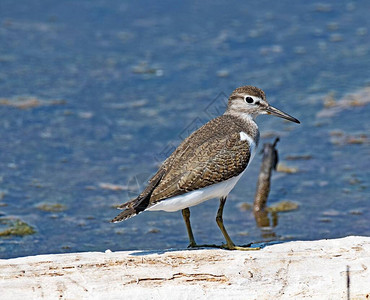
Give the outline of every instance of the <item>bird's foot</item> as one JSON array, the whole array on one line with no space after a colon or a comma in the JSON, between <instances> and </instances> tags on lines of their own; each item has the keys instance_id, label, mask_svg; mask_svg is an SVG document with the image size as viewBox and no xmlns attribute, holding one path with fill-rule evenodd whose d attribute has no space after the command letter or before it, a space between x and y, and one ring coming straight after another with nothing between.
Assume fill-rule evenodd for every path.
<instances>
[{"instance_id":1,"label":"bird's foot","mask_svg":"<svg viewBox=\"0 0 370 300\"><path fill-rule=\"evenodd\" d=\"M236 246L236 245L232 243L233 244L224 244L220 247L223 249L230 250L249 251L259 250L262 248L258 247L251 247L250 248L251 244L240 246Z\"/></svg>"},{"instance_id":2,"label":"bird's foot","mask_svg":"<svg viewBox=\"0 0 370 300\"><path fill-rule=\"evenodd\" d=\"M194 242L195 243L190 243L188 246L188 248L215 248L229 250L249 251L260 250L260 247L251 247L252 244L245 245L239 246L234 245L236 244L224 244L220 245L212 244L201 244L199 245Z\"/></svg>"},{"instance_id":3,"label":"bird's foot","mask_svg":"<svg viewBox=\"0 0 370 300\"><path fill-rule=\"evenodd\" d=\"M194 242L190 242L188 246L186 247L189 248L195 248L200 247Z\"/></svg>"}]
</instances>

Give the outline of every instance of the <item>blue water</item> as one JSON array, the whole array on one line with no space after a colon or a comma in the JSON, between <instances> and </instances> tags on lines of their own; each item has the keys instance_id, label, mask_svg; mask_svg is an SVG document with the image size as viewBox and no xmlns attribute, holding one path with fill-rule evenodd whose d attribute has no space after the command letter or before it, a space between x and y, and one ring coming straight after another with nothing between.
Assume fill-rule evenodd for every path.
<instances>
[{"instance_id":1,"label":"blue water","mask_svg":"<svg viewBox=\"0 0 370 300\"><path fill-rule=\"evenodd\" d=\"M278 146L281 161L300 170L294 174L274 173L269 205L285 200L299 202L299 210L279 214L276 227L261 231L256 224L252 212L238 209L242 202L252 203L260 164L261 156L256 156L248 171L230 195L224 213L225 224L234 241L240 244L269 240L304 240L339 237L350 235L370 235L369 185L370 169L369 121L370 105L346 109L331 117L316 117L323 108L323 99L332 92L337 100L370 84L370 1L301 2L293 1L160 1L47 1L1 0L0 5L0 98L14 104L21 98L35 97L41 101L40 106L21 109L7 105L0 105L0 217L21 219L34 227L37 233L29 236L0 238L0 257L4 258L47 253L140 249L162 249L170 247L186 247L188 240L180 212L173 213L157 212L144 213L121 224L109 224L117 212L113 206L134 196L175 146L194 129L222 112L226 97L237 87L248 84L255 85L265 90L270 103L300 119L301 125L287 123L280 119L264 116L258 119L264 142L271 142L277 134L281 139ZM221 243L223 239L214 220L218 205L218 200L212 200L191 209L194 234L198 243ZM367 141L361 144L333 143L331 133L340 130L346 135L367 135ZM43 212L36 207L41 203L60 203L68 208L62 212ZM310 154L312 159L291 161L284 159L289 155ZM117 184L123 188L119 190L103 189L101 183Z\"/></svg>"}]
</instances>

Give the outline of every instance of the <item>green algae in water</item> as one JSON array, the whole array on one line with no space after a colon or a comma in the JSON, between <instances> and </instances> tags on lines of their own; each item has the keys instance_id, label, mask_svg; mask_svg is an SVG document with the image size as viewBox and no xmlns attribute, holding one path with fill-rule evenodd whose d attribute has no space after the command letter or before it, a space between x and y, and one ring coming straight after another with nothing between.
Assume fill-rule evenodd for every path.
<instances>
[{"instance_id":1,"label":"green algae in water","mask_svg":"<svg viewBox=\"0 0 370 300\"><path fill-rule=\"evenodd\" d=\"M61 212L66 210L68 208L64 205L59 203L42 203L37 206L38 209L47 212Z\"/></svg>"},{"instance_id":2,"label":"green algae in water","mask_svg":"<svg viewBox=\"0 0 370 300\"><path fill-rule=\"evenodd\" d=\"M298 203L297 203L290 201L283 201L267 208L267 211L272 212L286 212L290 211L297 210L299 207Z\"/></svg>"},{"instance_id":3,"label":"green algae in water","mask_svg":"<svg viewBox=\"0 0 370 300\"><path fill-rule=\"evenodd\" d=\"M33 229L33 227L22 221L18 219L14 220L8 219L0 219L0 224L10 226L7 229L0 231L0 237L19 236L31 235L37 232Z\"/></svg>"},{"instance_id":4,"label":"green algae in water","mask_svg":"<svg viewBox=\"0 0 370 300\"><path fill-rule=\"evenodd\" d=\"M299 204L291 201L283 201L268 207L266 209L267 212L275 213L282 212L286 212L296 210L299 208ZM239 207L241 211L248 211L253 210L253 205L248 203L241 203Z\"/></svg>"}]
</instances>

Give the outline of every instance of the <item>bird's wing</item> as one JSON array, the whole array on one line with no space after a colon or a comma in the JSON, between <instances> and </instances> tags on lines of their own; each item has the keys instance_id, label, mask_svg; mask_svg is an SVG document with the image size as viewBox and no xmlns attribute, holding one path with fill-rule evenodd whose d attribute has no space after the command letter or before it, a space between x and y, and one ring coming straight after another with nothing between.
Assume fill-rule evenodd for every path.
<instances>
[{"instance_id":1,"label":"bird's wing","mask_svg":"<svg viewBox=\"0 0 370 300\"><path fill-rule=\"evenodd\" d=\"M240 131L234 131L233 133L227 132L223 135L216 135L206 140L195 148L189 146L184 148L182 153L178 153L176 163L172 163L171 167L154 190L151 196L150 205L167 198L179 195L208 186L218 183L238 175L246 168L250 159L251 151L248 141L241 140Z\"/></svg>"}]
</instances>

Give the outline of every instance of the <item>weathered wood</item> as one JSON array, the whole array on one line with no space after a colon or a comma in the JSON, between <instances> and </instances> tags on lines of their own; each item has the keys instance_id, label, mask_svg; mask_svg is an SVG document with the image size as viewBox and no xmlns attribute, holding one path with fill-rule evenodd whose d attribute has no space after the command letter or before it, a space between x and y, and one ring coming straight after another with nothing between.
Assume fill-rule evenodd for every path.
<instances>
[{"instance_id":1,"label":"weathered wood","mask_svg":"<svg viewBox=\"0 0 370 300\"><path fill-rule=\"evenodd\" d=\"M346 299L347 292L347 282L350 282L349 291L352 299L367 299L370 295L370 237L348 237L343 239L312 241L303 241L269 245L258 251L229 251L217 249L197 250L182 250L108 252L104 253L94 252L35 256L0 260L0 298L13 300L20 299L175 299ZM350 268L347 277L347 264Z\"/></svg>"}]
</instances>

